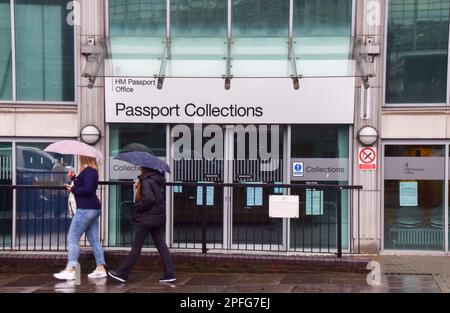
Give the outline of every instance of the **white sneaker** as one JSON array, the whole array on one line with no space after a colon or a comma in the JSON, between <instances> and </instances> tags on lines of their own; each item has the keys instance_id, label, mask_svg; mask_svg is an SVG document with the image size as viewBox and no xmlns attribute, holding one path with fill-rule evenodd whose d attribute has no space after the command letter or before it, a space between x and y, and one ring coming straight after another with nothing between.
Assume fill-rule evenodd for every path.
<instances>
[{"instance_id":1,"label":"white sneaker","mask_svg":"<svg viewBox=\"0 0 450 313\"><path fill-rule=\"evenodd\" d=\"M66 269L58 273L53 274L54 277L61 280L75 280L75 271L70 271Z\"/></svg>"},{"instance_id":2,"label":"white sneaker","mask_svg":"<svg viewBox=\"0 0 450 313\"><path fill-rule=\"evenodd\" d=\"M103 278L107 277L107 273L106 270L100 271L96 269L91 273L87 275L89 276L87 277L92 278Z\"/></svg>"}]
</instances>

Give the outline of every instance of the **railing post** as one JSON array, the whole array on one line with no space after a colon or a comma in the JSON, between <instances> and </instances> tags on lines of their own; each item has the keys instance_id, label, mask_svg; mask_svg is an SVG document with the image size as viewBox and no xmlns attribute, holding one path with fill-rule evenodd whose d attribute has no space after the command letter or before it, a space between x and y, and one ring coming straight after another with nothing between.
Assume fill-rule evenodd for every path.
<instances>
[{"instance_id":1,"label":"railing post","mask_svg":"<svg viewBox=\"0 0 450 313\"><path fill-rule=\"evenodd\" d=\"M81 285L81 267L78 261L75 266L75 285Z\"/></svg>"},{"instance_id":2,"label":"railing post","mask_svg":"<svg viewBox=\"0 0 450 313\"><path fill-rule=\"evenodd\" d=\"M207 213L207 208L206 199L207 199L206 195L207 189L206 185L204 185L200 188L202 188L202 207L203 211L202 226L202 253L205 254L207 253L206 236Z\"/></svg>"},{"instance_id":3,"label":"railing post","mask_svg":"<svg viewBox=\"0 0 450 313\"><path fill-rule=\"evenodd\" d=\"M342 188L338 186L337 193L337 257L340 258L342 257L342 205L341 201L342 197Z\"/></svg>"}]
</instances>

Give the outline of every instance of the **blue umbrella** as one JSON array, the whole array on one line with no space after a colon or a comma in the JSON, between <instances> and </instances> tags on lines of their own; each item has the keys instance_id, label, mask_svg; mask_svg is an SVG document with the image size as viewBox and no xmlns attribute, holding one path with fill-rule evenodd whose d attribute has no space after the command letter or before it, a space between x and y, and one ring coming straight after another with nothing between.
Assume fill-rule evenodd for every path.
<instances>
[{"instance_id":1,"label":"blue umbrella","mask_svg":"<svg viewBox=\"0 0 450 313\"><path fill-rule=\"evenodd\" d=\"M168 165L163 161L157 157L149 153L141 151L134 151L130 152L119 153L114 159L115 159L127 162L137 166L145 167L164 172L170 173L170 169Z\"/></svg>"}]
</instances>

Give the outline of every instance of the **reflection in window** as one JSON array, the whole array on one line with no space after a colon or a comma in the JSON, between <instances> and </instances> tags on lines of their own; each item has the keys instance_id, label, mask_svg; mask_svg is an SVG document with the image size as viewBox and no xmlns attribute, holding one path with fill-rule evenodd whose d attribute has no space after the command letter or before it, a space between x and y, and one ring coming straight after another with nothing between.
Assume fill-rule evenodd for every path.
<instances>
[{"instance_id":1,"label":"reflection in window","mask_svg":"<svg viewBox=\"0 0 450 313\"><path fill-rule=\"evenodd\" d=\"M16 53L17 67L17 96L18 100L41 101L74 101L74 28L66 22L67 12L66 6L69 1L49 0L15 0Z\"/></svg>"},{"instance_id":2,"label":"reflection in window","mask_svg":"<svg viewBox=\"0 0 450 313\"><path fill-rule=\"evenodd\" d=\"M62 186L66 181L66 167L74 167L74 157L71 155L63 155L54 153L50 153L43 151L50 143L18 143L16 147L16 160L17 182L18 185L53 185Z\"/></svg>"},{"instance_id":3,"label":"reflection in window","mask_svg":"<svg viewBox=\"0 0 450 313\"><path fill-rule=\"evenodd\" d=\"M293 158L348 158L349 143L348 126L346 125L333 126L319 125L294 125L292 128L292 143L291 152Z\"/></svg>"},{"instance_id":4,"label":"reflection in window","mask_svg":"<svg viewBox=\"0 0 450 313\"><path fill-rule=\"evenodd\" d=\"M442 167L446 148L442 145L385 145L385 168L392 166L388 162L394 159L402 161L404 157L406 165L412 157L418 159L411 167L416 174L411 175L407 172L399 171L395 174L389 171L389 176L385 173L385 177L389 177L384 182L384 248L398 250L442 250L444 246L444 188L443 173L438 170L433 173L432 166ZM421 163L427 158L434 160L433 164Z\"/></svg>"},{"instance_id":5,"label":"reflection in window","mask_svg":"<svg viewBox=\"0 0 450 313\"><path fill-rule=\"evenodd\" d=\"M144 151L159 157L166 157L166 129L165 125L151 124L115 124L110 126L110 166L109 173L111 181L124 180L135 180L139 174L138 169L126 163L114 163L112 158L121 152L132 151ZM112 246L130 246L134 237L133 228L131 223L133 203L133 189L132 185L111 185L109 189L109 244ZM152 242L149 238L146 243L146 246L151 246ZM126 165L122 169L120 165ZM120 167L113 167L116 165Z\"/></svg>"},{"instance_id":6,"label":"reflection in window","mask_svg":"<svg viewBox=\"0 0 450 313\"><path fill-rule=\"evenodd\" d=\"M388 157L443 157L445 153L445 150L443 146L439 145L386 145L385 148L385 156Z\"/></svg>"},{"instance_id":7,"label":"reflection in window","mask_svg":"<svg viewBox=\"0 0 450 313\"><path fill-rule=\"evenodd\" d=\"M68 194L65 189L49 189L41 188L37 186L63 186L67 181L66 166L74 167L74 157L70 155L63 155L42 151L51 143L16 143L16 169L17 185L34 185L36 188L22 188L17 190L17 197L16 244L18 249L27 249L39 247L43 249L58 250L66 246L66 235L70 222L68 218L67 200Z\"/></svg>"},{"instance_id":8,"label":"reflection in window","mask_svg":"<svg viewBox=\"0 0 450 313\"><path fill-rule=\"evenodd\" d=\"M176 37L227 37L227 8L228 0L223 0L195 1L186 0L171 0L171 36Z\"/></svg>"},{"instance_id":9,"label":"reflection in window","mask_svg":"<svg viewBox=\"0 0 450 313\"><path fill-rule=\"evenodd\" d=\"M164 37L166 32L166 0L141 0L137 1L119 0L109 0L109 12L110 34L112 36L131 36L154 37Z\"/></svg>"},{"instance_id":10,"label":"reflection in window","mask_svg":"<svg viewBox=\"0 0 450 313\"><path fill-rule=\"evenodd\" d=\"M414 1L404 0L390 0L389 4L387 58L386 103L446 103L447 71L450 1L446 0L418 0Z\"/></svg>"},{"instance_id":11,"label":"reflection in window","mask_svg":"<svg viewBox=\"0 0 450 313\"><path fill-rule=\"evenodd\" d=\"M291 248L298 251L329 251L337 248L337 193L333 190L327 190L322 193L318 191L312 192L311 189L308 193L303 189L293 189L290 194L299 195L300 203L300 219L291 219ZM297 161L304 162L304 166L308 166L309 159L349 159L349 127L345 125L292 125L291 130L291 157ZM348 228L349 196L347 191L343 191L341 199L342 235L342 245L344 249L348 248ZM348 185L348 179L337 181L315 181L320 184L337 185ZM304 180L292 183L305 184Z\"/></svg>"},{"instance_id":12,"label":"reflection in window","mask_svg":"<svg viewBox=\"0 0 450 313\"><path fill-rule=\"evenodd\" d=\"M0 100L12 100L12 61L11 38L10 0L0 0Z\"/></svg>"},{"instance_id":13,"label":"reflection in window","mask_svg":"<svg viewBox=\"0 0 450 313\"><path fill-rule=\"evenodd\" d=\"M249 0L233 0L232 2L233 20L233 37L288 37L289 1L284 1L262 0L257 1Z\"/></svg>"},{"instance_id":14,"label":"reflection in window","mask_svg":"<svg viewBox=\"0 0 450 313\"><path fill-rule=\"evenodd\" d=\"M444 182L435 180L404 181L400 180L386 180L384 188L385 205L384 212L385 238L384 243L385 249L418 250L442 250L444 247L443 237L444 231L444 214L443 203ZM406 185L407 182L410 186Z\"/></svg>"},{"instance_id":15,"label":"reflection in window","mask_svg":"<svg viewBox=\"0 0 450 313\"><path fill-rule=\"evenodd\" d=\"M349 37L351 35L352 13L352 0L294 0L294 36L303 37L314 37L337 36L345 36Z\"/></svg>"},{"instance_id":16,"label":"reflection in window","mask_svg":"<svg viewBox=\"0 0 450 313\"><path fill-rule=\"evenodd\" d=\"M12 185L12 143L0 143L0 250L5 248L11 245L12 229L12 214L13 204L12 206L13 194L12 189L6 189L1 188L1 185Z\"/></svg>"}]
</instances>

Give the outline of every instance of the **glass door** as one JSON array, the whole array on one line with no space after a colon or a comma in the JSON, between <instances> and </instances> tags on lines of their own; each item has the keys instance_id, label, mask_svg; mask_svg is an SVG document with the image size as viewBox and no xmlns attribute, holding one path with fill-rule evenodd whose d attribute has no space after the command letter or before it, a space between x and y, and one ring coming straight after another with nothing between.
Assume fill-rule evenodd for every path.
<instances>
[{"instance_id":1,"label":"glass door","mask_svg":"<svg viewBox=\"0 0 450 313\"><path fill-rule=\"evenodd\" d=\"M284 179L283 166L283 142L284 128L277 125L268 126L264 125L250 125L246 126L238 125L233 128L233 157L231 169L231 178L233 183L243 184L243 187L234 187L232 194L231 234L232 238L231 243L232 249L256 250L281 250L283 242L283 218L269 218L269 195L283 192L282 188L264 188L264 184L269 184L283 183ZM249 183L249 187L244 186Z\"/></svg>"},{"instance_id":2,"label":"glass door","mask_svg":"<svg viewBox=\"0 0 450 313\"><path fill-rule=\"evenodd\" d=\"M203 240L203 230L206 229L206 241L208 249L221 248L223 244L223 213L223 202L224 196L222 187L201 187L194 185L190 186L173 186L172 191L173 215L172 219L173 223L173 248L201 248ZM171 128L172 168L173 181L186 183L213 182L224 183L224 132L222 127L217 125L206 125L196 124L194 125L175 125Z\"/></svg>"}]
</instances>

